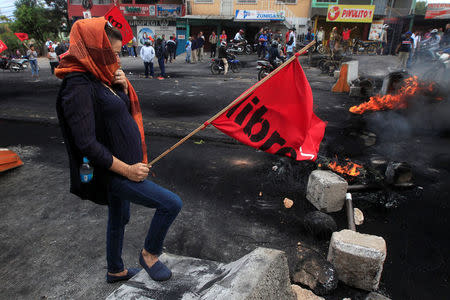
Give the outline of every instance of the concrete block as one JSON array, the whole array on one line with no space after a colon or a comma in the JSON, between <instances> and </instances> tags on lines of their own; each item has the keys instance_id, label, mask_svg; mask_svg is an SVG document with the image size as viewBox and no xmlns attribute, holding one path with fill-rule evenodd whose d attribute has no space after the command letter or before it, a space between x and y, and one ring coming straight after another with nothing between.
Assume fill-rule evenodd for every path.
<instances>
[{"instance_id":1,"label":"concrete block","mask_svg":"<svg viewBox=\"0 0 450 300\"><path fill-rule=\"evenodd\" d=\"M349 230L344 230L333 233L331 240L327 259L334 265L337 271L339 279L348 285L369 291L378 289L384 262L386 257L386 245L385 240L381 237L372 235L364 234Z\"/></svg>"},{"instance_id":2,"label":"concrete block","mask_svg":"<svg viewBox=\"0 0 450 300\"><path fill-rule=\"evenodd\" d=\"M163 282L152 281L144 270L131 279L108 296L107 300L146 300L150 299L165 300L179 299L186 300L235 300L278 299L295 300L296 296L292 290L289 278L289 272L286 255L282 251L264 248L258 248L236 261L226 264L193 258L164 254L159 258L172 270L173 276L169 281Z\"/></svg>"},{"instance_id":3,"label":"concrete block","mask_svg":"<svg viewBox=\"0 0 450 300\"><path fill-rule=\"evenodd\" d=\"M344 204L348 183L341 177L330 171L316 170L310 174L308 181L306 198L318 209L325 212L335 212L341 210Z\"/></svg>"},{"instance_id":4,"label":"concrete block","mask_svg":"<svg viewBox=\"0 0 450 300\"><path fill-rule=\"evenodd\" d=\"M358 69L359 67L359 63L357 60L353 60L353 61L346 62L345 64L349 65L348 66L347 81L349 85L352 81L353 81L359 78L359 73Z\"/></svg>"}]
</instances>

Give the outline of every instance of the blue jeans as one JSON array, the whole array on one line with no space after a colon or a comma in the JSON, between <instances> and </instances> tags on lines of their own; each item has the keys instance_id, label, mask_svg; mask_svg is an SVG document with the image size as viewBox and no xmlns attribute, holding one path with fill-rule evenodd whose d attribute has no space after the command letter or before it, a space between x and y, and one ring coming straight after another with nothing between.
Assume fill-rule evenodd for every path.
<instances>
[{"instance_id":1,"label":"blue jeans","mask_svg":"<svg viewBox=\"0 0 450 300\"><path fill-rule=\"evenodd\" d=\"M158 63L160 68L161 76L164 77L166 76L165 71L165 67L164 63L165 59L163 55L161 58L158 58Z\"/></svg>"},{"instance_id":2,"label":"blue jeans","mask_svg":"<svg viewBox=\"0 0 450 300\"><path fill-rule=\"evenodd\" d=\"M154 75L153 62L145 62L144 60L145 73L145 77L148 77L149 73L149 68L150 70L150 76L152 76L153 78Z\"/></svg>"},{"instance_id":3,"label":"blue jeans","mask_svg":"<svg viewBox=\"0 0 450 300\"><path fill-rule=\"evenodd\" d=\"M186 62L190 63L191 61L191 55L192 51L189 49L190 50L186 50Z\"/></svg>"},{"instance_id":4,"label":"blue jeans","mask_svg":"<svg viewBox=\"0 0 450 300\"><path fill-rule=\"evenodd\" d=\"M150 253L156 255L161 254L164 240L170 226L182 208L182 201L177 195L148 180L140 182L134 182L122 177L113 176L111 180L109 199L109 211L107 231L107 256L108 272L117 273L124 270L124 265L121 257L125 225L128 223L130 216L130 202L152 208L156 208L156 211L151 222L144 244L144 249Z\"/></svg>"},{"instance_id":5,"label":"blue jeans","mask_svg":"<svg viewBox=\"0 0 450 300\"><path fill-rule=\"evenodd\" d=\"M33 60L29 60L30 65L32 74L32 76L36 75L37 77L39 74L38 66L37 64L37 60L35 59Z\"/></svg>"}]
</instances>

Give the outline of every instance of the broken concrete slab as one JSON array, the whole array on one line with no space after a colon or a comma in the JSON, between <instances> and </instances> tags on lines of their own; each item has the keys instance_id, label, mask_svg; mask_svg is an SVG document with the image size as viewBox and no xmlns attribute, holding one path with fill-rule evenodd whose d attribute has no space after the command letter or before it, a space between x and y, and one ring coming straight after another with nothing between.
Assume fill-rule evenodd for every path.
<instances>
[{"instance_id":1,"label":"broken concrete slab","mask_svg":"<svg viewBox=\"0 0 450 300\"><path fill-rule=\"evenodd\" d=\"M333 233L331 240L327 259L334 265L337 271L339 279L348 285L358 288L370 291L378 289L384 262L386 257L386 244L384 238L372 235L364 234L349 230L343 230L338 232Z\"/></svg>"},{"instance_id":2,"label":"broken concrete slab","mask_svg":"<svg viewBox=\"0 0 450 300\"><path fill-rule=\"evenodd\" d=\"M375 292L370 292L366 297L364 300L391 300L391 299L385 296Z\"/></svg>"},{"instance_id":3,"label":"broken concrete slab","mask_svg":"<svg viewBox=\"0 0 450 300\"><path fill-rule=\"evenodd\" d=\"M178 256L164 253L160 258L173 272L173 278L166 282L157 282L150 279L143 270L108 296L107 300L148 299L168 300L175 299L191 300L195 299L216 300L224 300L243 299L247 300L266 299L296 299L295 295L290 286L288 264L284 252L277 250L265 248L258 248L237 261L227 264L187 257Z\"/></svg>"},{"instance_id":4,"label":"broken concrete slab","mask_svg":"<svg viewBox=\"0 0 450 300\"><path fill-rule=\"evenodd\" d=\"M330 171L318 170L314 170L310 175L308 181L306 198L319 210L326 212L333 212L340 211L343 207L348 185L347 181L341 177Z\"/></svg>"},{"instance_id":5,"label":"broken concrete slab","mask_svg":"<svg viewBox=\"0 0 450 300\"><path fill-rule=\"evenodd\" d=\"M292 289L296 295L297 299L298 300L325 300L324 298L316 295L311 291L303 288L297 285L293 284L292 286L291 284Z\"/></svg>"}]
</instances>

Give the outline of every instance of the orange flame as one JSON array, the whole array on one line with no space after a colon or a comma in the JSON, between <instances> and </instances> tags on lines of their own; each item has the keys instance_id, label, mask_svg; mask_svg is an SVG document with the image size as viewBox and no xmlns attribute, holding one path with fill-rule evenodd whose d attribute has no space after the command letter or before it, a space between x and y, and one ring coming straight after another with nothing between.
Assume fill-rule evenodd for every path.
<instances>
[{"instance_id":1,"label":"orange flame","mask_svg":"<svg viewBox=\"0 0 450 300\"><path fill-rule=\"evenodd\" d=\"M359 172L361 171L357 170L362 168L362 166L351 162L349 160L345 166L341 166L337 165L337 162L333 162L328 165L329 168L334 171L341 174L344 174L352 176L357 176L361 173Z\"/></svg>"},{"instance_id":2,"label":"orange flame","mask_svg":"<svg viewBox=\"0 0 450 300\"><path fill-rule=\"evenodd\" d=\"M375 111L389 109L399 109L406 108L408 105L407 101L409 97L417 93L418 91L427 90L431 92L434 88L434 84L432 83L427 86L424 86L419 83L417 76L413 76L408 78L404 80L403 84L399 91L396 95L390 95L378 96L370 97L369 101L356 106L352 106L349 111L356 114L362 114L367 111ZM436 100L440 100L437 97Z\"/></svg>"}]
</instances>

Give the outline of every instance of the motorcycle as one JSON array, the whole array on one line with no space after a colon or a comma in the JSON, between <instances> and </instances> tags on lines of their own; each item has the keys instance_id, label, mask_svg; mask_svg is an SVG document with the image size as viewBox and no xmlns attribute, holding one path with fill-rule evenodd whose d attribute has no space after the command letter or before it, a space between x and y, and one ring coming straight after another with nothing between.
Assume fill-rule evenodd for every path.
<instances>
[{"instance_id":1,"label":"motorcycle","mask_svg":"<svg viewBox=\"0 0 450 300\"><path fill-rule=\"evenodd\" d=\"M438 59L431 62L431 66L428 71L424 72L423 78L431 82L435 82L443 88L450 88L450 47L441 51L436 51L435 54Z\"/></svg>"},{"instance_id":2,"label":"motorcycle","mask_svg":"<svg viewBox=\"0 0 450 300\"><path fill-rule=\"evenodd\" d=\"M16 72L29 70L30 68L28 59L24 58L18 58L16 59L11 59L10 66L10 70Z\"/></svg>"},{"instance_id":3,"label":"motorcycle","mask_svg":"<svg viewBox=\"0 0 450 300\"><path fill-rule=\"evenodd\" d=\"M229 41L231 42L228 45L227 51L231 52L236 55L245 54L249 55L250 54L254 51L253 50L251 43L250 45L247 40L244 40L240 42Z\"/></svg>"},{"instance_id":4,"label":"motorcycle","mask_svg":"<svg viewBox=\"0 0 450 300\"><path fill-rule=\"evenodd\" d=\"M259 70L258 73L258 81L259 81L268 75L280 65L284 60L281 60L277 59L275 60L276 66L273 66L269 61L265 60L258 60L257 63L257 67L255 67Z\"/></svg>"},{"instance_id":5,"label":"motorcycle","mask_svg":"<svg viewBox=\"0 0 450 300\"><path fill-rule=\"evenodd\" d=\"M379 42L365 41L363 41L358 38L357 38L353 40L353 54L360 54L364 53L369 54L376 54L377 52Z\"/></svg>"},{"instance_id":6,"label":"motorcycle","mask_svg":"<svg viewBox=\"0 0 450 300\"><path fill-rule=\"evenodd\" d=\"M27 59L19 58L21 59L11 59L5 56L1 56L0 59L0 69L6 70L10 70L12 72L18 72L20 71L29 69L29 63Z\"/></svg>"},{"instance_id":7,"label":"motorcycle","mask_svg":"<svg viewBox=\"0 0 450 300\"><path fill-rule=\"evenodd\" d=\"M224 66L223 62L221 58L213 58L212 57L210 66L211 72L211 73L215 75L219 75L223 70L224 72ZM240 62L236 57L236 56L230 53L227 53L228 55L227 59L229 67L233 73L237 73L240 72L241 66Z\"/></svg>"}]
</instances>

